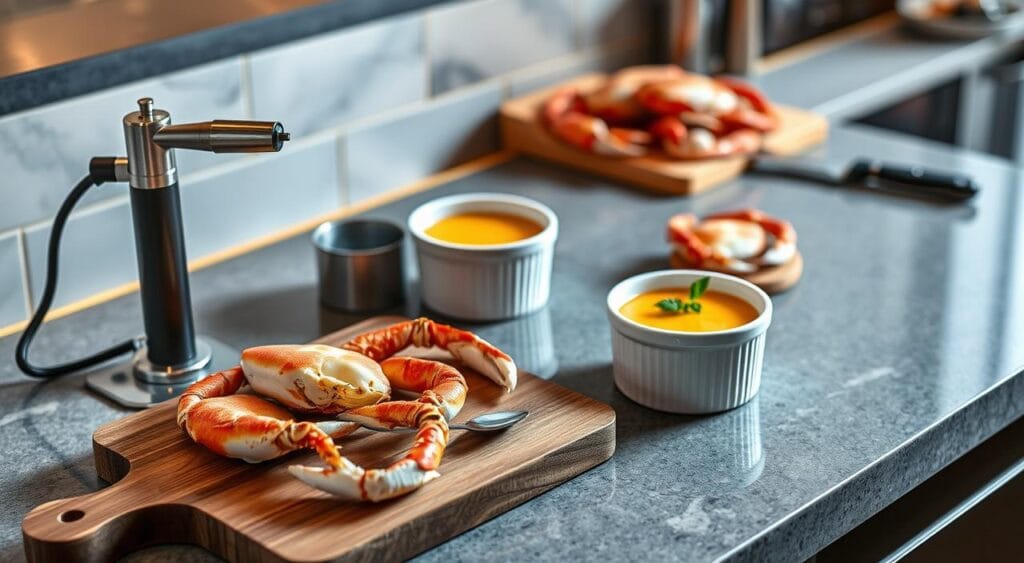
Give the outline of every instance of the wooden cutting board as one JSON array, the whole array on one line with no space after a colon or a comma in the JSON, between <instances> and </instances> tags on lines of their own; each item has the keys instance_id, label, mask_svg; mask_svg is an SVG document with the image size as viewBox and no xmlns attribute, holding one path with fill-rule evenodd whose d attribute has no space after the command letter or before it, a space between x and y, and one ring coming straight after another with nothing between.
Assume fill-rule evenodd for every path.
<instances>
[{"instance_id":1,"label":"wooden cutting board","mask_svg":"<svg viewBox=\"0 0 1024 563\"><path fill-rule=\"evenodd\" d=\"M549 133L540 122L539 111L555 89L572 84L584 92L594 90L608 77L603 74L588 74L547 89L539 91L505 102L501 108L501 128L504 145L508 149L536 156L546 160L595 173L660 193L690 195L702 192L742 174L747 165L747 158L741 156L703 161L681 161L671 159L658 153L649 156L625 158L602 157L582 151L560 141ZM802 109L776 105L781 122L780 128L765 137L764 152L780 156L797 154L825 141L828 133L828 123L825 118Z\"/></svg>"},{"instance_id":2,"label":"wooden cutting board","mask_svg":"<svg viewBox=\"0 0 1024 563\"><path fill-rule=\"evenodd\" d=\"M457 422L491 410L529 409L530 417L503 433L479 435L455 430L440 469L441 477L410 495L378 504L345 502L309 487L292 477L285 468L294 463L321 464L313 453L299 453L257 466L218 456L188 440L175 424L175 400L101 426L94 434L94 456L99 477L115 484L92 494L45 503L29 513L23 521L24 544L29 561L108 561L145 546L168 543L193 543L231 561L329 560L390 561L409 557L480 524L610 458L615 448L615 412L608 406L522 371L517 389L509 395L479 375L463 370L471 391ZM412 433L380 434L362 430L340 441L344 455L364 466L382 466L400 457L411 445ZM379 316L325 337L317 341L337 345L365 331L404 319Z\"/></svg>"}]
</instances>

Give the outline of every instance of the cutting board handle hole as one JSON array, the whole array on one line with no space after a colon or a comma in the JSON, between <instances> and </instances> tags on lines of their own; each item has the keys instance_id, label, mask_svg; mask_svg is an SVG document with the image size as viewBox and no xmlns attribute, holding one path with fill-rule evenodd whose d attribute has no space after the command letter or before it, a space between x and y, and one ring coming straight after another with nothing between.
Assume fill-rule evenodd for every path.
<instances>
[{"instance_id":1,"label":"cutting board handle hole","mask_svg":"<svg viewBox=\"0 0 1024 563\"><path fill-rule=\"evenodd\" d=\"M85 512L81 510L73 509L72 510L64 511L58 515L58 520L63 523L67 523L74 522L81 519L85 516Z\"/></svg>"}]
</instances>

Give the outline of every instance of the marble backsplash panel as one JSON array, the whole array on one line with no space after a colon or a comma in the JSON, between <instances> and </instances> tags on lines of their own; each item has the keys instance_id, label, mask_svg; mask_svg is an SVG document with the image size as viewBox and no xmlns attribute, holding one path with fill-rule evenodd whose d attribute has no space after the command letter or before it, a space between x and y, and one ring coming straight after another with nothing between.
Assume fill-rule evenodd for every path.
<instances>
[{"instance_id":1,"label":"marble backsplash panel","mask_svg":"<svg viewBox=\"0 0 1024 563\"><path fill-rule=\"evenodd\" d=\"M203 121L216 118L237 119L246 117L241 88L241 63L239 59L231 59L172 74L160 79L148 80L4 117L0 121L0 199L0 231L52 217L67 192L88 172L89 159L94 156L122 155L125 151L122 117L137 108L137 99L146 95L154 98L157 108L168 109L174 122ZM193 151L177 151L178 166L182 174L219 162L227 156ZM126 186L122 184L93 189L85 203L126 193Z\"/></svg>"},{"instance_id":2,"label":"marble backsplash panel","mask_svg":"<svg viewBox=\"0 0 1024 563\"><path fill-rule=\"evenodd\" d=\"M581 47L590 47L634 41L638 39L649 40L659 33L659 22L655 20L658 2L647 0L583 0L578 6L579 32L579 41Z\"/></svg>"},{"instance_id":3,"label":"marble backsplash panel","mask_svg":"<svg viewBox=\"0 0 1024 563\"><path fill-rule=\"evenodd\" d=\"M61 245L59 278L53 305L59 307L134 280L137 276L132 219L127 198L121 198L107 205L93 207L72 217L67 223ZM25 244L27 276L34 308L37 304L42 293L46 272L46 260L51 224L46 223L36 225L25 230Z\"/></svg>"},{"instance_id":4,"label":"marble backsplash panel","mask_svg":"<svg viewBox=\"0 0 1024 563\"><path fill-rule=\"evenodd\" d=\"M272 155L263 154L246 157L247 162L206 175L182 186L182 209L189 257L202 257L226 248L242 244L271 232L276 232L336 209L345 203L340 192L337 165L338 141L331 136L302 144L296 144L287 151Z\"/></svg>"},{"instance_id":5,"label":"marble backsplash panel","mask_svg":"<svg viewBox=\"0 0 1024 563\"><path fill-rule=\"evenodd\" d=\"M525 67L531 64L569 54L573 51L575 39L574 13L572 0L487 0L437 9L429 14L427 21L431 55L431 90L436 94Z\"/></svg>"},{"instance_id":6,"label":"marble backsplash panel","mask_svg":"<svg viewBox=\"0 0 1024 563\"><path fill-rule=\"evenodd\" d=\"M188 258L205 256L224 248L244 243L267 233L283 229L341 206L335 162L336 141L329 138L274 155L256 155L243 157L231 167L219 168L179 187ZM131 214L127 200L77 213L67 224L61 250L61 272L54 307L60 307L107 289L135 281L137 269ZM51 229L49 222L25 229L26 263L33 304L37 304L43 288L47 247ZM302 176L302 182L291 181Z\"/></svg>"},{"instance_id":7,"label":"marble backsplash panel","mask_svg":"<svg viewBox=\"0 0 1024 563\"><path fill-rule=\"evenodd\" d=\"M428 96L427 87L427 69L422 18L411 15L346 29L307 40L255 53L251 57L253 113L259 119L273 119L285 123L293 135L300 136L424 99Z\"/></svg>"},{"instance_id":8,"label":"marble backsplash panel","mask_svg":"<svg viewBox=\"0 0 1024 563\"><path fill-rule=\"evenodd\" d=\"M13 231L0 237L0 326L4 326L18 321L26 317L26 303L24 295L21 290L22 278L19 232Z\"/></svg>"},{"instance_id":9,"label":"marble backsplash panel","mask_svg":"<svg viewBox=\"0 0 1024 563\"><path fill-rule=\"evenodd\" d=\"M499 149L497 113L502 97L501 86L496 83L486 83L440 98L428 108L372 126L351 131L344 140L344 159L347 164L347 190L350 202L357 202L380 195L421 178L495 151Z\"/></svg>"},{"instance_id":10,"label":"marble backsplash panel","mask_svg":"<svg viewBox=\"0 0 1024 563\"><path fill-rule=\"evenodd\" d=\"M85 174L90 156L124 154L121 117L136 107L136 98L149 95L179 123L224 118L279 120L294 136L282 154L247 156L178 151L188 258L195 259L269 235L348 204L364 201L499 148L496 111L503 100L583 72L610 69L649 61L653 3L643 0L473 0L445 5L341 30L0 118L0 328L26 319L26 302L38 300L44 274L44 257L52 217L67 191ZM136 264L125 184L106 184L92 190L73 215L65 237L57 305L65 305L135 280Z\"/></svg>"}]
</instances>

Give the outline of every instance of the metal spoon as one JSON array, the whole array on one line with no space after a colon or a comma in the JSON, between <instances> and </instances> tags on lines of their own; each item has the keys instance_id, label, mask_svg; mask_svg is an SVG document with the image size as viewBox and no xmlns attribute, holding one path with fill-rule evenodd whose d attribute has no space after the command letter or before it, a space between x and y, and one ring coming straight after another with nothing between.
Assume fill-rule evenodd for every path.
<instances>
[{"instance_id":1,"label":"metal spoon","mask_svg":"<svg viewBox=\"0 0 1024 563\"><path fill-rule=\"evenodd\" d=\"M467 421L463 424L450 424L449 428L453 430L468 430L482 432L491 432L505 429L521 421L527 417L529 411L501 411L497 412L485 413ZM417 430L416 428L396 428L392 429L381 427L369 426L363 423L363 427L373 431L384 432L413 432Z\"/></svg>"}]
</instances>

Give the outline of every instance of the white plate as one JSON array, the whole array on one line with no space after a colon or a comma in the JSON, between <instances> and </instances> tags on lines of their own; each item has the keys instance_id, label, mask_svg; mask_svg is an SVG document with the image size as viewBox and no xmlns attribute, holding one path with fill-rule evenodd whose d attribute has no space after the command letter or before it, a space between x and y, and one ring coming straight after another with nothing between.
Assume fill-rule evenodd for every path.
<instances>
[{"instance_id":1,"label":"white plate","mask_svg":"<svg viewBox=\"0 0 1024 563\"><path fill-rule=\"evenodd\" d=\"M933 37L945 39L979 39L1000 33L1004 33L1024 27L1024 2L1014 0L1004 2L1016 11L997 22L990 22L981 16L969 17L920 18L907 9L908 0L901 0L897 5L897 11L912 29Z\"/></svg>"}]
</instances>

